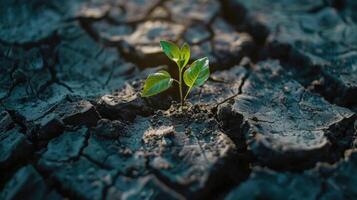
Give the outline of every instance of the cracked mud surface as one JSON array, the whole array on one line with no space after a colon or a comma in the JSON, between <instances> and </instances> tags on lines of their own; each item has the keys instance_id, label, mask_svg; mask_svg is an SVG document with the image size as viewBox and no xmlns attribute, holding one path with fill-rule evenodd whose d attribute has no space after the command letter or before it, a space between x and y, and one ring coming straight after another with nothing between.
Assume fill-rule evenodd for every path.
<instances>
[{"instance_id":1,"label":"cracked mud surface","mask_svg":"<svg viewBox=\"0 0 357 200\"><path fill-rule=\"evenodd\" d=\"M0 199L186 199L356 199L357 169L356 135L357 87L357 4L352 0L306 0L302 1L266 0L187 0L136 0L130 1L108 0L101 1L83 0L48 1L34 0L0 1ZM208 55L212 73L206 84L193 90L183 111L178 110L176 86L161 94L150 98L140 98L140 92L145 76L164 67L177 76L174 66L161 51L158 43L164 38L179 43L188 42L191 46L192 60Z\"/></svg>"}]
</instances>

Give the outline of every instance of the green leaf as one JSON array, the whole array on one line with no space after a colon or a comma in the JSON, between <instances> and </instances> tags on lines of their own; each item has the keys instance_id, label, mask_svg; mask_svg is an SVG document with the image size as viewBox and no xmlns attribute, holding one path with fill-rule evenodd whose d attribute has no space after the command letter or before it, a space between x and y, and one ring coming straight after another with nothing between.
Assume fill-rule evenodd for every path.
<instances>
[{"instance_id":1,"label":"green leaf","mask_svg":"<svg viewBox=\"0 0 357 200\"><path fill-rule=\"evenodd\" d=\"M147 97L155 95L164 91L168 89L172 84L173 80L168 72L163 70L152 74L150 74L146 80L144 86L142 93L142 97Z\"/></svg>"},{"instance_id":2,"label":"green leaf","mask_svg":"<svg viewBox=\"0 0 357 200\"><path fill-rule=\"evenodd\" d=\"M177 63L180 59L181 52L178 46L171 42L167 41L160 41L160 44L164 52L169 58Z\"/></svg>"},{"instance_id":3,"label":"green leaf","mask_svg":"<svg viewBox=\"0 0 357 200\"><path fill-rule=\"evenodd\" d=\"M180 58L178 62L179 68L181 69L186 66L189 61L190 57L190 48L188 44L187 43L183 43L185 44L181 47L180 54Z\"/></svg>"},{"instance_id":4,"label":"green leaf","mask_svg":"<svg viewBox=\"0 0 357 200\"><path fill-rule=\"evenodd\" d=\"M184 72L184 74L183 78L186 85L189 86L189 92L193 87L197 87L203 85L204 83L209 77L210 72L209 71L209 61L207 57L205 57L200 59L199 59L192 63L190 67Z\"/></svg>"}]
</instances>

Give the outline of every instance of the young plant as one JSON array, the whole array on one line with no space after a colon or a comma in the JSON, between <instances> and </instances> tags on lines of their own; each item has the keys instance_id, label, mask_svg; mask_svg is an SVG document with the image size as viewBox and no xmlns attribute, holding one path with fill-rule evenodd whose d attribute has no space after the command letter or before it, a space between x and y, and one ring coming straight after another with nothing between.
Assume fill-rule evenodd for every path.
<instances>
[{"instance_id":1,"label":"young plant","mask_svg":"<svg viewBox=\"0 0 357 200\"><path fill-rule=\"evenodd\" d=\"M207 57L201 58L193 62L190 67L186 67L189 61L190 57L190 46L186 43L180 48L174 44L168 41L159 41L163 51L169 59L175 62L178 68L179 76L179 80L173 79L170 74L166 71L162 70L153 74L150 74L146 79L142 93L142 97L147 97L155 95L160 93L170 88L174 81L178 84L181 104L183 107L184 102L191 91L193 87L198 87L204 84L204 83L209 77L209 61ZM187 93L183 97L183 81L188 87ZM185 67L187 69L184 71Z\"/></svg>"}]
</instances>

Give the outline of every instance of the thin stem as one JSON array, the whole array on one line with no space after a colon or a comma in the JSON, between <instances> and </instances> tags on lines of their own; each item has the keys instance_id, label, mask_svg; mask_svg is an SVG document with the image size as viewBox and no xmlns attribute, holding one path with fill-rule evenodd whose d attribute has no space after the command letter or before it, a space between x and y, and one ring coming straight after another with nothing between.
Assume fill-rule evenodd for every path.
<instances>
[{"instance_id":1,"label":"thin stem","mask_svg":"<svg viewBox=\"0 0 357 200\"><path fill-rule=\"evenodd\" d=\"M175 79L174 79L173 80L173 81L179 84L181 83L177 80Z\"/></svg>"},{"instance_id":2,"label":"thin stem","mask_svg":"<svg viewBox=\"0 0 357 200\"><path fill-rule=\"evenodd\" d=\"M185 101L192 88L193 87L190 87L187 92L184 98L184 102Z\"/></svg>"},{"instance_id":3,"label":"thin stem","mask_svg":"<svg viewBox=\"0 0 357 200\"><path fill-rule=\"evenodd\" d=\"M183 107L183 100L182 85L182 71L179 67L179 87L180 95L181 107Z\"/></svg>"}]
</instances>

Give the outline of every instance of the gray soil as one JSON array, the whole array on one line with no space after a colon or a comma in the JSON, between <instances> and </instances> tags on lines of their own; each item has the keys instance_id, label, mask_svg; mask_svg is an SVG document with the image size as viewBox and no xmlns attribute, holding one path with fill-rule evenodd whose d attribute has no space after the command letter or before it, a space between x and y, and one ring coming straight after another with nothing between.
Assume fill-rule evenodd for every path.
<instances>
[{"instance_id":1,"label":"gray soil","mask_svg":"<svg viewBox=\"0 0 357 200\"><path fill-rule=\"evenodd\" d=\"M0 199L9 200L31 199L36 200L79 199L84 200L147 199L325 199L357 199L357 114L357 3L353 0L186 0L129 0L66 0L60 1L24 0L4 1L0 2ZM176 67L163 54L158 42L163 38L180 44L187 41L191 47L192 61L203 56L208 56L212 73L206 84L193 90L184 108L179 108L177 85L157 96L146 98L139 96L147 74L165 68L177 77Z\"/></svg>"}]
</instances>

